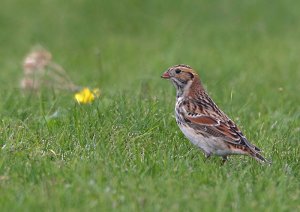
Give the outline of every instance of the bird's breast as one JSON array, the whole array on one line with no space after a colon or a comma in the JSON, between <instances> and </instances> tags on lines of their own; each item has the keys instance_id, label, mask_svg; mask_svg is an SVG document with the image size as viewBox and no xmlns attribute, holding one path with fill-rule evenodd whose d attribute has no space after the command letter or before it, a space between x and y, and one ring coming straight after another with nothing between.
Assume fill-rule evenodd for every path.
<instances>
[{"instance_id":1,"label":"bird's breast","mask_svg":"<svg viewBox=\"0 0 300 212\"><path fill-rule=\"evenodd\" d=\"M220 151L220 150L224 150L225 146L225 143L218 138L210 136L210 137L204 135L203 132L196 129L190 126L187 122L184 117L184 112L182 109L182 101L177 101L175 107L175 111L176 121L180 129L183 133L188 139L188 140L207 154L215 154L222 155L226 153L227 155L227 152Z\"/></svg>"}]
</instances>

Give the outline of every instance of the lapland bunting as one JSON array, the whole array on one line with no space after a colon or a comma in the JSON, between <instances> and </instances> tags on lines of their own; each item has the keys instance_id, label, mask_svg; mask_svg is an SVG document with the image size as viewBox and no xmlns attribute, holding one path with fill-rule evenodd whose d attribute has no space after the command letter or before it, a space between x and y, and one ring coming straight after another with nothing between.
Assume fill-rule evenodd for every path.
<instances>
[{"instance_id":1,"label":"lapland bunting","mask_svg":"<svg viewBox=\"0 0 300 212\"><path fill-rule=\"evenodd\" d=\"M193 144L201 149L207 158L213 155L221 156L224 162L226 161L228 155L234 155L238 154L250 156L259 161L270 163L260 154L261 150L249 142L234 122L222 111L218 107L209 96L203 87L198 74L189 66L181 64L170 67L161 77L165 79L169 79L177 89L175 110L176 122L183 133Z\"/></svg>"}]
</instances>

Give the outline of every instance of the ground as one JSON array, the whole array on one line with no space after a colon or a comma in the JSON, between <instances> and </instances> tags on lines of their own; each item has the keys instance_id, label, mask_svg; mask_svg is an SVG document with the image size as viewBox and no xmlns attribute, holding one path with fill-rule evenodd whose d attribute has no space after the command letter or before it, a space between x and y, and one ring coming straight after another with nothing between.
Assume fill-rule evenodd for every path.
<instances>
[{"instance_id":1,"label":"ground","mask_svg":"<svg viewBox=\"0 0 300 212\"><path fill-rule=\"evenodd\" d=\"M0 119L0 211L79 211L89 210L148 211L293 211L300 210L300 174L299 165L300 143L300 111L299 107L300 51L300 14L298 1L241 1L235 0L221 1L133 1L71 1L2 0L0 11L1 42L0 55ZM209 160L182 135L174 120L175 90L168 81L160 79L161 74L170 66L181 63L189 64L196 69L209 93L218 105L238 124L250 141L262 149L264 156L273 162L271 166L262 165L250 158L242 156L233 156L225 165L221 165L220 158L214 157ZM89 105L79 105L74 101L73 92L46 90L36 93L23 93L18 86L22 76L22 59L34 45L42 45L52 53L54 61L64 67L77 85L101 88L101 96Z\"/></svg>"}]
</instances>

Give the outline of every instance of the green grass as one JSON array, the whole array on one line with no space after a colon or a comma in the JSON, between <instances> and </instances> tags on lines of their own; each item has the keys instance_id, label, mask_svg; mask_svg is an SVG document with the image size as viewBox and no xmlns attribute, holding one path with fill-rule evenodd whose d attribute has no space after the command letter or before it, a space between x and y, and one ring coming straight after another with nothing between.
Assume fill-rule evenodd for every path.
<instances>
[{"instance_id":1,"label":"green grass","mask_svg":"<svg viewBox=\"0 0 300 212\"><path fill-rule=\"evenodd\" d=\"M291 211L300 210L300 107L300 63L299 59L300 51L300 14L298 1L193 1L185 2L173 0L161 1L79 1L65 3L61 1L21 1L2 0L0 11L0 91L1 95L0 108L0 211L91 211L106 210L129 211ZM178 129L173 116L175 97L175 90L169 82L160 79L161 73L173 64L186 63L197 69L208 91L221 108L239 125L250 140L264 150L264 155L273 161L272 166L263 166L250 158L235 156L224 166L220 166L220 157L205 161L201 152L191 145ZM101 88L103 96L90 105L76 105L71 93L46 91L36 95L24 94L17 88L22 74L21 62L25 54L34 44L41 44L51 51L56 62L62 65L77 84Z\"/></svg>"}]
</instances>

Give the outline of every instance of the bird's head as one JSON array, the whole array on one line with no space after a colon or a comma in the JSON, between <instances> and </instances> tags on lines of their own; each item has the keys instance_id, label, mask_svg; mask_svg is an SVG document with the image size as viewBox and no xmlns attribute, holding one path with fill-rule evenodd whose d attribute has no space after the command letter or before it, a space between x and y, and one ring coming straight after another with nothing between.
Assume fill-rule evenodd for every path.
<instances>
[{"instance_id":1,"label":"bird's head","mask_svg":"<svg viewBox=\"0 0 300 212\"><path fill-rule=\"evenodd\" d=\"M202 89L198 74L189 66L187 65L179 64L181 65L176 65L171 67L165 72L163 73L162 78L171 80L177 91L177 97L184 95L188 95L189 94L191 89L189 88L193 87L193 89Z\"/></svg>"}]
</instances>

